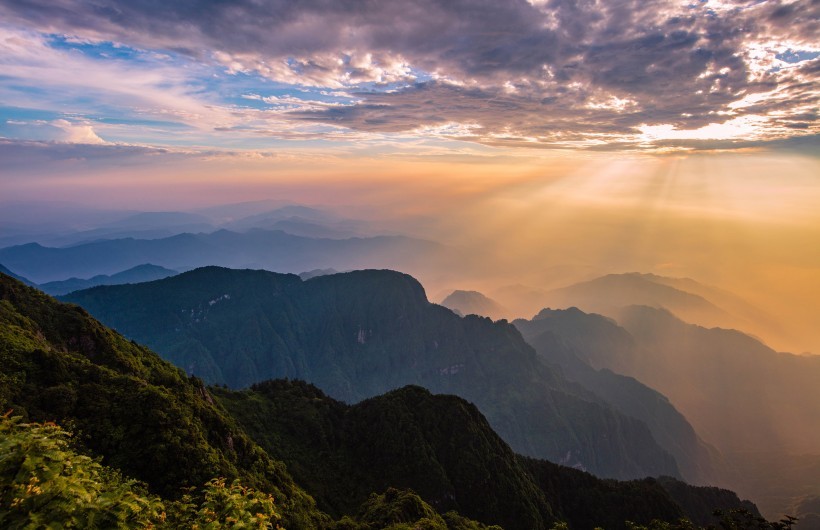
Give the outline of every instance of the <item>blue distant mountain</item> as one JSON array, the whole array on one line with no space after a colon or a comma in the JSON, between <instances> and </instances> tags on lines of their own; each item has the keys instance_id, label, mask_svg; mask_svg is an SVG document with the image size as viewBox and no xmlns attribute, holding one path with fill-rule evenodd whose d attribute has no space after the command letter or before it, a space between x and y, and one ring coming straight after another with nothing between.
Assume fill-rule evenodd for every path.
<instances>
[{"instance_id":1,"label":"blue distant mountain","mask_svg":"<svg viewBox=\"0 0 820 530\"><path fill-rule=\"evenodd\" d=\"M1 264L0 265L0 272L9 276L27 285L32 287L36 287L36 284L35 284L24 277L16 274Z\"/></svg>"},{"instance_id":2,"label":"blue distant mountain","mask_svg":"<svg viewBox=\"0 0 820 530\"><path fill-rule=\"evenodd\" d=\"M159 239L137 239L129 238L97 241L64 248L48 247L33 243L0 249L0 262L33 280L42 283L70 278L88 278L99 275L110 275L148 262L173 270L187 270L201 266L214 265L238 268L259 268L277 271L297 273L308 270L330 268L345 270L369 267L403 269L427 262L431 254L442 251L443 246L433 242L401 236L381 236L362 238L333 239L296 236L285 232L255 229L244 233L221 230L210 233L186 233Z\"/></svg>"},{"instance_id":3,"label":"blue distant mountain","mask_svg":"<svg viewBox=\"0 0 820 530\"><path fill-rule=\"evenodd\" d=\"M164 278L178 274L177 271L150 264L143 264L112 275L98 275L88 279L72 278L67 280L48 282L37 286L46 293L56 296L100 285L112 285L147 282Z\"/></svg>"}]
</instances>

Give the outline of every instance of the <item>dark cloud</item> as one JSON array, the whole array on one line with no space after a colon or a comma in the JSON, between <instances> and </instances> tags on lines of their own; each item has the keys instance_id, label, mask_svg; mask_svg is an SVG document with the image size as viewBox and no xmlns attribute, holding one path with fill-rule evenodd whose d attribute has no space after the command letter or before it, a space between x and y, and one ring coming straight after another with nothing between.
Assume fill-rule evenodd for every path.
<instances>
[{"instance_id":1,"label":"dark cloud","mask_svg":"<svg viewBox=\"0 0 820 530\"><path fill-rule=\"evenodd\" d=\"M789 151L799 154L817 157L820 156L818 148L820 144L820 135L815 134L803 136L770 140L679 140L675 142L667 141L658 142L661 147L684 148L695 151L736 150L741 149L761 149L783 151Z\"/></svg>"},{"instance_id":2,"label":"dark cloud","mask_svg":"<svg viewBox=\"0 0 820 530\"><path fill-rule=\"evenodd\" d=\"M361 104L291 114L297 120L333 123L364 131L393 132L454 122L476 124L475 135L488 143L497 142L499 134L515 138L537 137L544 143L589 139L590 135L634 134L640 124L668 124L681 128L695 128L753 112L803 113L816 102L817 60L787 71L751 64L747 46L771 40L812 43L818 34L818 1L725 3L711 10L708 3L686 4L659 0L548 0L544 2L473 0L316 0L154 1L20 0L0 5L0 16L19 24L33 25L41 30L103 38L143 47L172 49L237 70L253 71L284 82L355 87L366 81L410 83L398 92L359 93ZM777 91L777 97L730 109L729 105L753 94ZM417 83L419 73L438 78L440 82ZM814 128L817 121L794 120ZM791 124L792 131L805 130Z\"/></svg>"},{"instance_id":3,"label":"dark cloud","mask_svg":"<svg viewBox=\"0 0 820 530\"><path fill-rule=\"evenodd\" d=\"M144 146L107 144L83 144L42 141L13 140L0 138L0 159L6 169L24 173L28 170L39 172L43 167L57 165L65 167L81 165L88 166L99 164L107 166L113 161L120 165L143 164L160 157L168 159L186 157L190 155L164 149Z\"/></svg>"},{"instance_id":4,"label":"dark cloud","mask_svg":"<svg viewBox=\"0 0 820 530\"><path fill-rule=\"evenodd\" d=\"M642 118L628 113L615 113L599 110L578 108L586 99L582 96L568 94L562 98L536 98L505 93L503 89L486 89L471 87L463 87L441 82L426 82L396 92L356 94L367 101L359 105L293 113L300 120L340 123L352 128L375 132L395 132L412 130L424 126L436 126L451 123L475 124L474 132L486 133L506 131L521 137L532 136L554 136L558 138L580 140L587 134L599 133L620 134L631 132L631 128L641 123Z\"/></svg>"}]
</instances>

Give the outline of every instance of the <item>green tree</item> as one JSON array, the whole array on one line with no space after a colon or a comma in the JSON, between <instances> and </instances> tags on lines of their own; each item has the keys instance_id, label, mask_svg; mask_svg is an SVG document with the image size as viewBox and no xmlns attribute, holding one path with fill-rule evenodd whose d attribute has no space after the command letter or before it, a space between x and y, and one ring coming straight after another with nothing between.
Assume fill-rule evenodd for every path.
<instances>
[{"instance_id":1,"label":"green tree","mask_svg":"<svg viewBox=\"0 0 820 530\"><path fill-rule=\"evenodd\" d=\"M68 443L69 434L54 424L24 424L19 417L11 418L5 415L0 424L0 527L11 529L50 528L147 528L163 520L164 506L159 498L147 495L142 485L136 481L124 479L119 473L71 450Z\"/></svg>"},{"instance_id":2,"label":"green tree","mask_svg":"<svg viewBox=\"0 0 820 530\"><path fill-rule=\"evenodd\" d=\"M201 492L191 490L178 501L168 501L148 493L142 483L124 478L120 473L72 449L69 442L71 435L55 424L22 423L21 418L5 414L0 421L0 527L9 529L72 528L92 529L97 528L186 528L202 530L213 530L227 528L263 529L278 528L279 515L272 496L243 486L237 479L228 484L225 478L214 478L207 483Z\"/></svg>"}]
</instances>

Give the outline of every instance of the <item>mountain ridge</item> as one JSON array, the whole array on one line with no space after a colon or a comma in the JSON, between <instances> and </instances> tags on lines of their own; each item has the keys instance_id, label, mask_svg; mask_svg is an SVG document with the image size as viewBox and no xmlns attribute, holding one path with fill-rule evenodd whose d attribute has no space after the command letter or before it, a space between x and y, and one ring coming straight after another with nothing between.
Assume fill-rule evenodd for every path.
<instances>
[{"instance_id":1,"label":"mountain ridge","mask_svg":"<svg viewBox=\"0 0 820 530\"><path fill-rule=\"evenodd\" d=\"M443 248L439 243L402 236L353 237L344 239L312 238L293 235L279 230L273 231L254 229L241 233L221 229L208 233L184 233L158 239L142 239L128 238L96 241L63 248L47 247L35 242L0 249L0 262L38 283L63 280L68 277L88 277L113 274L144 263L150 263L174 270L185 270L208 265L254 268L295 272L333 267L338 270L356 269L368 263L388 267L411 266L424 263L425 258Z\"/></svg>"},{"instance_id":2,"label":"mountain ridge","mask_svg":"<svg viewBox=\"0 0 820 530\"><path fill-rule=\"evenodd\" d=\"M36 287L53 296L63 295L73 291L85 289L99 285L114 285L128 283L138 283L166 278L179 272L149 263L145 263L111 275L98 275L87 279L71 278L66 280L47 282Z\"/></svg>"},{"instance_id":3,"label":"mountain ridge","mask_svg":"<svg viewBox=\"0 0 820 530\"><path fill-rule=\"evenodd\" d=\"M148 284L98 287L70 294L62 299L80 304L109 325L155 349L179 365L211 382L240 387L270 378L285 377L308 380L336 399L354 402L409 384L418 384L435 392L458 395L476 403L496 430L518 452L585 468L608 477L628 478L653 474L680 475L673 458L659 447L643 422L622 415L591 393L559 376L542 363L512 325L475 316L460 318L444 307L428 303L423 287L411 276L391 271L361 271L316 277L302 282L297 276L258 271L237 271L212 266ZM593 434L608 431L609 439Z\"/></svg>"},{"instance_id":4,"label":"mountain ridge","mask_svg":"<svg viewBox=\"0 0 820 530\"><path fill-rule=\"evenodd\" d=\"M513 455L474 406L455 396L437 396L419 387L406 387L350 407L334 401L304 382L271 381L241 392L203 386L154 354L100 324L79 307L64 304L5 275L0 276L0 406L30 419L68 421L76 432L77 447L103 457L102 463L147 481L152 490L176 499L180 494L179 486L202 486L202 479L210 476L239 477L262 492L275 495L277 511L287 527L366 530L398 523L427 525L430 529L480 530L488 527L449 511L440 515L410 490L398 491L391 484L383 494L371 493L356 515L336 521L317 510L311 497L292 478L281 461L273 459L258 443L283 452L302 452L302 458L290 462L301 476L298 466L317 466L328 488L338 488L338 482L326 479L324 466L343 456L339 451L338 436L349 437L349 447L367 461L354 466L350 479L355 485L364 475L406 477L405 466L418 470L417 479L443 477L443 490L426 491L429 499L440 504L448 499L448 484L458 485L460 504L491 522L503 517L509 530L545 528L559 515L580 530L604 523L617 530L626 526L626 519L642 522L657 518L671 522L686 513L697 522L702 514L690 507L685 513L663 481L648 480L625 483L601 480L582 472ZM706 495L680 483L687 495L734 507L740 504L735 494L710 488ZM555 512L541 500L548 493L561 511ZM502 484L481 477L499 469ZM305 459L305 449L317 446L321 453ZM291 415L279 415L256 404L266 404ZM256 401L249 408L236 405L248 397ZM258 427L251 437L245 428L251 422ZM320 425L329 437L312 436ZM344 425L338 422L340 410L350 419ZM284 435L296 443L281 444Z\"/></svg>"}]
</instances>

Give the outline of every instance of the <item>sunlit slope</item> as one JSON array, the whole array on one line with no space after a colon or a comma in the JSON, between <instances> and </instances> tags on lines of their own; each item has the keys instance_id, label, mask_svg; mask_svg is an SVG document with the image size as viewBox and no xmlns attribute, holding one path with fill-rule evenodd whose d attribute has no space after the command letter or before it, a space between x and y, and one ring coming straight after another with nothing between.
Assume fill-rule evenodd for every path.
<instances>
[{"instance_id":1,"label":"sunlit slope","mask_svg":"<svg viewBox=\"0 0 820 530\"><path fill-rule=\"evenodd\" d=\"M531 320L520 319L513 322L527 341L546 362L558 366L568 379L575 381L610 403L623 413L644 421L650 428L655 439L674 456L685 480L697 484L720 484L725 482L726 466L718 450L703 441L688 421L664 395L631 377L621 375L601 366L601 361L591 352L612 357L628 356L635 343L626 331L607 318L594 314L587 314L574 308L566 310L543 310ZM612 360L604 364L614 364L618 360Z\"/></svg>"},{"instance_id":2,"label":"sunlit slope","mask_svg":"<svg viewBox=\"0 0 820 530\"><path fill-rule=\"evenodd\" d=\"M562 308L577 307L585 311L615 317L626 306L639 305L666 309L685 321L708 327L719 327L737 329L757 337L778 350L778 345L794 343L795 337L791 336L782 316L773 311L761 309L730 291L704 284L690 278L676 278L647 273L623 273L606 275L560 288L548 290L534 288L508 286L500 290L501 300L528 318L544 308Z\"/></svg>"}]
</instances>

